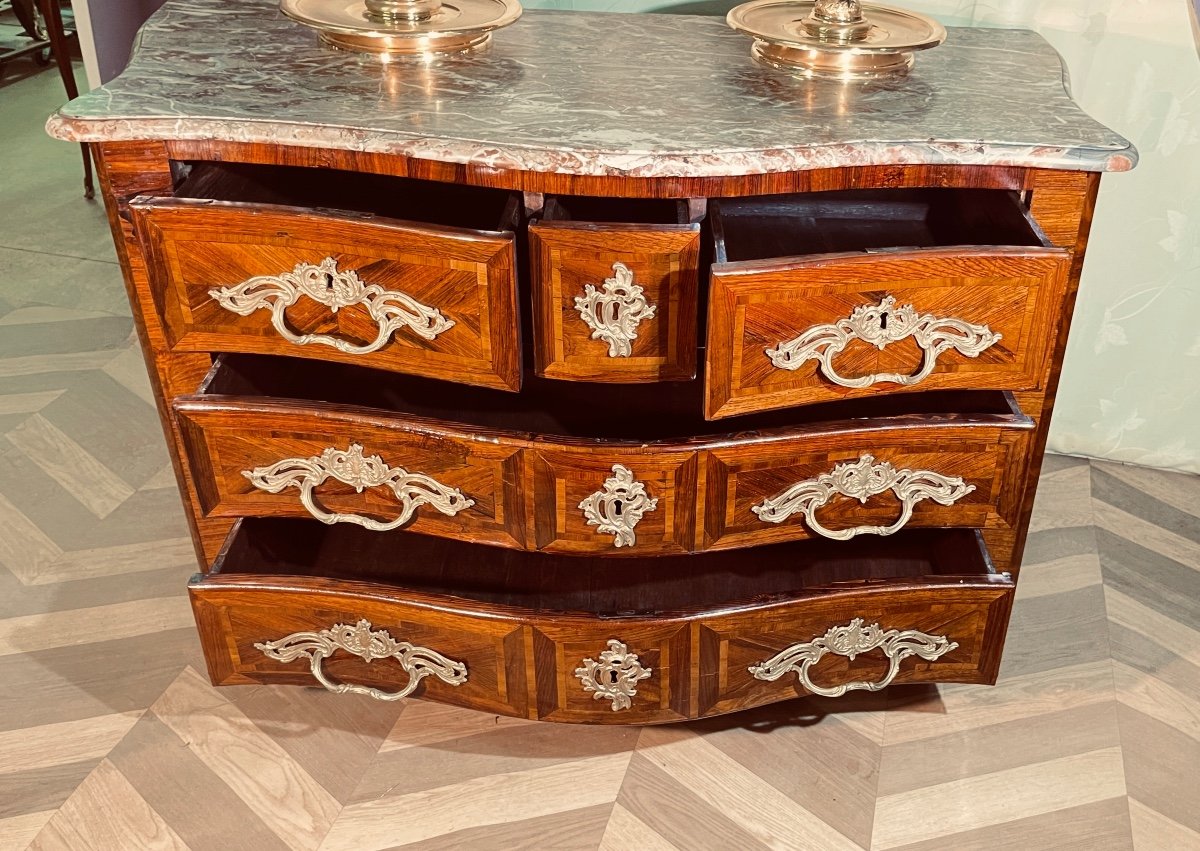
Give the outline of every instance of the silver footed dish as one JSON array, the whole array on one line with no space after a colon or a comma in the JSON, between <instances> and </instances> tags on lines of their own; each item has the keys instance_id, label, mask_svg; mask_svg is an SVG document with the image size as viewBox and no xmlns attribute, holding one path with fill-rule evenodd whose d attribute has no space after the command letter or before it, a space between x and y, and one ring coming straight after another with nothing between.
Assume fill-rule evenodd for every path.
<instances>
[{"instance_id":1,"label":"silver footed dish","mask_svg":"<svg viewBox=\"0 0 1200 851\"><path fill-rule=\"evenodd\" d=\"M492 32L515 22L523 12L519 0L281 0L280 8L284 15L317 31L324 42L338 48L388 57L398 55L430 55L467 52L483 47L490 41Z\"/></svg>"},{"instance_id":2,"label":"silver footed dish","mask_svg":"<svg viewBox=\"0 0 1200 851\"><path fill-rule=\"evenodd\" d=\"M914 52L935 47L946 39L946 30L940 23L926 16L895 7L862 4L857 0L753 0L731 9L726 19L730 27L753 38L752 55L763 63L801 76L849 80L894 77L907 74L914 65Z\"/></svg>"}]
</instances>

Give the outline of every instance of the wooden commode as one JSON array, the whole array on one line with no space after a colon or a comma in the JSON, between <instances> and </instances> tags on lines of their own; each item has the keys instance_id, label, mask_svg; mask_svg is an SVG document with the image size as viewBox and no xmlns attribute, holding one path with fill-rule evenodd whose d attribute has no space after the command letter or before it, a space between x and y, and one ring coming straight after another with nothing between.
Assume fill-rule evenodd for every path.
<instances>
[{"instance_id":1,"label":"wooden commode","mask_svg":"<svg viewBox=\"0 0 1200 851\"><path fill-rule=\"evenodd\" d=\"M955 29L902 80L852 83L803 79L753 61L743 38L715 18L528 12L479 53L392 62L332 49L261 2L171 1L148 24L131 67L113 83L70 104L49 122L55 137L93 143L117 249L198 551L191 596L212 682L311 685L388 700L414 696L506 715L579 723L662 723L719 714L797 697L920 682L992 683L997 677L1100 176L1135 165L1132 146L1083 114L1062 88L1059 56L1030 31Z\"/></svg>"}]
</instances>

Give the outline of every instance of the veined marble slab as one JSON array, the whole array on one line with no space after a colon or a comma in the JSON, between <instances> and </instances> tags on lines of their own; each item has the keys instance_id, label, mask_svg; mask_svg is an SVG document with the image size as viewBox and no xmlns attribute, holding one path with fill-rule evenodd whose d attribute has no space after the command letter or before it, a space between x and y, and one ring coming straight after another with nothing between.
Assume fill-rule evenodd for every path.
<instances>
[{"instance_id":1,"label":"veined marble slab","mask_svg":"<svg viewBox=\"0 0 1200 851\"><path fill-rule=\"evenodd\" d=\"M144 26L132 65L114 81L67 104L47 122L50 134L69 141L211 140L308 146L388 153L497 168L572 174L689 177L753 174L852 165L945 163L1123 171L1133 167L1137 156L1132 144L1089 117L1070 98L1060 57L1042 37L1027 30L951 28L945 45L919 54L913 73L899 81L850 85L800 79L757 64L749 55L750 41L714 17L529 11L515 24L496 33L487 53L386 65L374 58L321 46L315 33L284 18L270 1L255 0L172 0Z\"/></svg>"}]
</instances>

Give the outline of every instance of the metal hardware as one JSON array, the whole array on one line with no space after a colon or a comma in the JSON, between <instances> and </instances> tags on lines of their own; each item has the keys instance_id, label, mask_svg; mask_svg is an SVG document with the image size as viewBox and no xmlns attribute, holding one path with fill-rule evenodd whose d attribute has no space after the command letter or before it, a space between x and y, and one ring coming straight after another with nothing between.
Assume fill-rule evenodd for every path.
<instances>
[{"instance_id":1,"label":"metal hardware","mask_svg":"<svg viewBox=\"0 0 1200 851\"><path fill-rule=\"evenodd\" d=\"M748 669L754 678L766 681L776 681L790 671L795 671L800 682L807 691L824 697L839 697L851 690L879 691L889 685L895 678L903 661L913 655L932 662L960 646L945 636L936 636L915 630L883 630L877 622L864 626L864 618L854 618L848 625L831 627L825 635L808 642L792 645L775 656ZM879 648L889 660L889 669L882 679L875 682L855 681L832 687L822 687L813 682L809 674L809 669L830 652L853 660L857 655Z\"/></svg>"},{"instance_id":2,"label":"metal hardware","mask_svg":"<svg viewBox=\"0 0 1200 851\"><path fill-rule=\"evenodd\" d=\"M297 632L278 640L255 643L254 647L276 661L288 663L302 657L309 658L312 675L325 688L337 694L355 693L386 701L402 699L412 694L423 678L432 675L454 687L467 681L466 663L452 660L433 650L394 639L385 629L373 630L369 620L362 619L354 626L340 623L318 632ZM327 678L322 669L322 662L340 649L359 657L365 662L393 658L409 676L409 682L399 692L387 692L371 687L335 682Z\"/></svg>"},{"instance_id":3,"label":"metal hardware","mask_svg":"<svg viewBox=\"0 0 1200 851\"><path fill-rule=\"evenodd\" d=\"M614 546L618 548L625 546L634 546L636 542L635 527L645 514L656 509L658 499L649 497L644 484L634 479L634 474L623 465L617 464L612 467L614 475L604 482L603 489L592 494L579 503L578 507L582 510L587 524L597 526L597 532L614 535Z\"/></svg>"},{"instance_id":4,"label":"metal hardware","mask_svg":"<svg viewBox=\"0 0 1200 851\"><path fill-rule=\"evenodd\" d=\"M608 357L630 357L632 340L636 339L638 326L642 321L652 319L656 312L656 305L650 304L645 297L643 287L634 283L634 274L624 263L616 262L611 266L615 276L605 279L602 291L598 291L592 284L585 285L584 295L575 298L574 304L582 319L592 330L591 338L608 343Z\"/></svg>"},{"instance_id":5,"label":"metal hardware","mask_svg":"<svg viewBox=\"0 0 1200 851\"><path fill-rule=\"evenodd\" d=\"M900 76L906 74L914 64L914 52L938 46L947 37L944 27L932 18L899 8L862 4L856 0L752 0L730 10L727 16L729 26L754 38L751 54L761 62L800 76L848 80Z\"/></svg>"},{"instance_id":6,"label":"metal hardware","mask_svg":"<svg viewBox=\"0 0 1200 851\"><path fill-rule=\"evenodd\" d=\"M875 463L873 455L865 454L858 461L839 464L829 473L797 483L750 509L763 522L781 523L797 512L801 513L808 527L817 534L836 540L848 540L860 534L890 535L900 530L910 519L915 505L922 500L931 499L942 505L950 505L976 489L974 485L966 484L961 477L950 477L928 470L896 469L890 462ZM816 511L836 495L857 499L864 504L870 497L890 491L901 501L901 516L890 526L861 526L835 531L824 528L816 519Z\"/></svg>"},{"instance_id":7,"label":"metal hardware","mask_svg":"<svg viewBox=\"0 0 1200 851\"><path fill-rule=\"evenodd\" d=\"M896 307L896 299L889 295L876 304L856 307L849 317L835 323L814 326L795 338L764 351L776 368L795 370L809 360L818 360L820 373L827 379L843 387L858 389L885 382L909 386L919 384L932 373L941 354L951 349L973 359L1001 339L1001 335L992 331L987 325L975 324L951 317L940 318L928 313L919 314L911 304ZM855 378L842 377L833 366L833 358L855 340L861 340L882 350L891 344L911 337L924 354L920 369L914 374L879 373Z\"/></svg>"},{"instance_id":8,"label":"metal hardware","mask_svg":"<svg viewBox=\"0 0 1200 851\"><path fill-rule=\"evenodd\" d=\"M639 681L649 678L653 670L640 665L637 654L629 653L626 645L617 639L611 639L606 643L609 649L600 653L598 662L590 658L582 659L582 666L574 670L574 675L580 679L586 692L593 693L593 699L611 699L613 712L630 708L632 700L636 695L636 686Z\"/></svg>"},{"instance_id":9,"label":"metal hardware","mask_svg":"<svg viewBox=\"0 0 1200 851\"><path fill-rule=\"evenodd\" d=\"M208 294L227 310L246 317L259 309L270 310L272 327L285 339L297 345L324 344L348 354L363 355L383 349L397 330L406 328L426 340L432 340L455 325L455 321L446 318L435 308L424 305L404 293L386 290L376 284L366 285L354 270L338 271L335 258L326 257L319 265L301 262L290 272L274 276L257 276L235 286L210 289ZM299 334L288 326L284 310L297 302L302 295L330 308L333 313L344 307L362 305L379 327L374 341L361 346L324 334Z\"/></svg>"},{"instance_id":10,"label":"metal hardware","mask_svg":"<svg viewBox=\"0 0 1200 851\"><path fill-rule=\"evenodd\" d=\"M364 456L362 445L353 442L346 451L328 447L318 456L284 459L271 465L241 472L256 488L271 493L278 493L289 487L299 488L301 502L310 515L324 523L352 523L374 531L388 531L406 524L421 506L430 505L442 514L453 516L474 504L474 500L465 497L461 491L444 485L427 475L409 472L402 467L390 467L377 455ZM382 485L388 487L401 504L401 514L389 523L358 515L329 512L316 503L312 490L331 477L356 489L360 493L366 488Z\"/></svg>"}]
</instances>

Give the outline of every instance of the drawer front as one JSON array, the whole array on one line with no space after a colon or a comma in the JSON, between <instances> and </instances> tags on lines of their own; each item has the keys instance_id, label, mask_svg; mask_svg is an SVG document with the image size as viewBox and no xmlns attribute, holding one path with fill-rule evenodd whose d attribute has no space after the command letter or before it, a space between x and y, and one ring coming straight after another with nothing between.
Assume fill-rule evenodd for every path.
<instances>
[{"instance_id":1,"label":"drawer front","mask_svg":"<svg viewBox=\"0 0 1200 851\"><path fill-rule=\"evenodd\" d=\"M877 690L893 683L936 682L993 683L997 674L1014 591L1013 583L1001 575L985 580L976 578L953 584L948 580L921 586L834 592L822 598L799 601L772 609L714 617L699 623L696 640L699 675L697 694L699 716L731 712L808 694L834 697L851 690Z\"/></svg>"},{"instance_id":2,"label":"drawer front","mask_svg":"<svg viewBox=\"0 0 1200 851\"><path fill-rule=\"evenodd\" d=\"M972 248L817 256L792 260L727 263L714 266L710 297L706 373L706 415L709 419L882 392L947 389L1034 389L1041 385L1069 266L1069 253L1058 248Z\"/></svg>"},{"instance_id":3,"label":"drawer front","mask_svg":"<svg viewBox=\"0 0 1200 851\"><path fill-rule=\"evenodd\" d=\"M666 446L656 452L611 445L573 445L492 432L486 436L443 423L245 397L186 397L175 400L175 411L205 517L313 517L327 523L352 523L385 533L393 528L514 548L607 555L678 553L690 550L695 533L697 451L680 446Z\"/></svg>"},{"instance_id":4,"label":"drawer front","mask_svg":"<svg viewBox=\"0 0 1200 851\"><path fill-rule=\"evenodd\" d=\"M189 590L212 681L219 685L250 683L319 685L390 700L410 695L507 715L525 716L528 711L525 647L520 623L492 617L481 617L389 599L369 585L303 578L210 576L194 578Z\"/></svg>"},{"instance_id":5,"label":"drawer front","mask_svg":"<svg viewBox=\"0 0 1200 851\"><path fill-rule=\"evenodd\" d=\"M512 234L462 230L274 206L167 199L136 199L130 206L149 265L156 302L170 344L175 350L245 352L328 359L507 390L519 390L520 378L514 247Z\"/></svg>"},{"instance_id":6,"label":"drawer front","mask_svg":"<svg viewBox=\"0 0 1200 851\"><path fill-rule=\"evenodd\" d=\"M535 503L532 508L537 549L553 552L584 553L603 555L636 555L686 552L692 549L695 527L696 476L699 453L676 446L664 446L658 452L607 447L553 447L536 445L527 454Z\"/></svg>"},{"instance_id":7,"label":"drawer front","mask_svg":"<svg viewBox=\"0 0 1200 851\"><path fill-rule=\"evenodd\" d=\"M743 547L814 537L841 539L873 534L886 536L905 527L956 527L1010 529L1017 521L1032 423L1021 416L1002 424L952 424L929 422L904 427L851 429L803 438L750 442L711 449L705 453L705 549Z\"/></svg>"},{"instance_id":8,"label":"drawer front","mask_svg":"<svg viewBox=\"0 0 1200 851\"><path fill-rule=\"evenodd\" d=\"M898 536L887 546L852 546L857 558L793 552L734 568L715 565L712 558L643 560L648 568L670 561L660 572L636 570L635 593L599 561L518 554L400 533L387 543L358 529L323 527L313 521L239 520L209 574L194 576L189 587L211 678L218 685L254 682L311 685L388 700L411 695L497 713L564 722L631 724L670 722L742 709L811 693L834 696L856 689L878 690L894 682L992 682L996 673L1014 587L1011 576L994 573L980 533L950 530ZM819 572L810 588L796 574L810 568Z\"/></svg>"},{"instance_id":9,"label":"drawer front","mask_svg":"<svg viewBox=\"0 0 1200 851\"><path fill-rule=\"evenodd\" d=\"M634 621L616 621L607 624L595 621L538 623L531 627L537 694L537 718L549 721L626 724L679 721L689 717L689 692L691 675L689 629L687 624L650 624Z\"/></svg>"},{"instance_id":10,"label":"drawer front","mask_svg":"<svg viewBox=\"0 0 1200 851\"><path fill-rule=\"evenodd\" d=\"M546 377L580 381L627 382L692 379L696 373L697 271L700 240L699 225L617 225L545 222L530 226L533 278L536 372Z\"/></svg>"},{"instance_id":11,"label":"drawer front","mask_svg":"<svg viewBox=\"0 0 1200 851\"><path fill-rule=\"evenodd\" d=\"M419 422L361 416L332 409L320 410L238 400L223 402L191 398L177 400L175 409L205 516L311 516L326 522L349 522L383 531L399 526L423 533L519 548L525 546L525 508L519 484L523 475L522 446L480 439L446 426L431 428Z\"/></svg>"}]
</instances>

